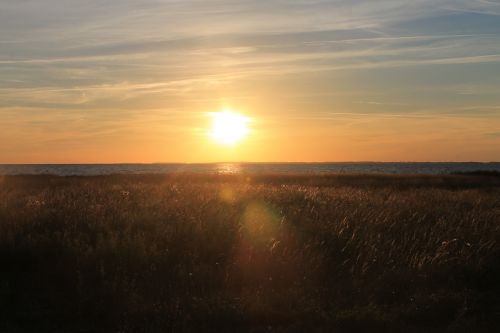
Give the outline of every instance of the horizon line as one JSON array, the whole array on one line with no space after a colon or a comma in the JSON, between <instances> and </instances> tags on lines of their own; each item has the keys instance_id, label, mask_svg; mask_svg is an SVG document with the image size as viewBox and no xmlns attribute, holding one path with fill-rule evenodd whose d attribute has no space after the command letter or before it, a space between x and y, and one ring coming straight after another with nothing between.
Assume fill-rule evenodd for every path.
<instances>
[{"instance_id":1,"label":"horizon line","mask_svg":"<svg viewBox=\"0 0 500 333\"><path fill-rule=\"evenodd\" d=\"M77 163L78 162L67 163L0 163L1 166L18 165L97 165L203 165L226 164L355 164L353 163L362 164L369 164L367 163L378 164L405 163L421 164L430 163L442 164L449 163L490 164L500 163L500 161L475 161L471 160L465 161L393 161L378 161L360 160L358 161L290 161L268 162L237 161L204 162L108 162L89 162Z\"/></svg>"}]
</instances>

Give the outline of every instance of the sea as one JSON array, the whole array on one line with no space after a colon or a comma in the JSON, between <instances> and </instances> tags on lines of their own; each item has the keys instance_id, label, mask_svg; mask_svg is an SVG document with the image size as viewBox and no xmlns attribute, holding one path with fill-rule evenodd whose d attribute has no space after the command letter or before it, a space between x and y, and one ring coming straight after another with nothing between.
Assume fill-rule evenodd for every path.
<instances>
[{"instance_id":1,"label":"sea","mask_svg":"<svg viewBox=\"0 0 500 333\"><path fill-rule=\"evenodd\" d=\"M303 174L324 173L356 174L363 173L394 174L428 174L432 175L484 171L493 171L500 172L500 162L482 163L474 162L351 162L340 162L336 163L222 163L200 164L164 164L160 163L154 164L0 164L0 175L38 175L47 174L63 176L81 176L123 174L157 174L180 173L223 174L252 174L275 173Z\"/></svg>"}]
</instances>

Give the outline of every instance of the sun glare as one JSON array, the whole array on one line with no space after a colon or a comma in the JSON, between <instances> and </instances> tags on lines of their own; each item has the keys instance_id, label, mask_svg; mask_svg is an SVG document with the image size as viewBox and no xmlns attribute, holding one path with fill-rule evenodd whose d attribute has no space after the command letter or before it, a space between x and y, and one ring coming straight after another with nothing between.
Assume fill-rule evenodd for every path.
<instances>
[{"instance_id":1,"label":"sun glare","mask_svg":"<svg viewBox=\"0 0 500 333\"><path fill-rule=\"evenodd\" d=\"M216 142L227 145L233 145L237 143L247 136L249 132L248 124L251 120L249 118L237 113L233 112L229 110L223 110L225 111L214 113L212 114L213 120L212 128L211 132L211 136Z\"/></svg>"}]
</instances>

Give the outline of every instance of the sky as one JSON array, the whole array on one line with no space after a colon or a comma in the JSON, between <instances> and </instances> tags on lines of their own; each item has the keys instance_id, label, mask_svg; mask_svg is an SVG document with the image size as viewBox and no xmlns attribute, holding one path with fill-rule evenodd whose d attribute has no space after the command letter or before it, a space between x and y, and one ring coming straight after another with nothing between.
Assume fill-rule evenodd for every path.
<instances>
[{"instance_id":1,"label":"sky","mask_svg":"<svg viewBox=\"0 0 500 333\"><path fill-rule=\"evenodd\" d=\"M330 0L143 0L0 0L0 163L57 163L186 162L247 161L260 162L393 161L500 161L500 1L474 0ZM208 136L212 113L228 108L252 119L248 136L237 145L223 146Z\"/></svg>"}]
</instances>

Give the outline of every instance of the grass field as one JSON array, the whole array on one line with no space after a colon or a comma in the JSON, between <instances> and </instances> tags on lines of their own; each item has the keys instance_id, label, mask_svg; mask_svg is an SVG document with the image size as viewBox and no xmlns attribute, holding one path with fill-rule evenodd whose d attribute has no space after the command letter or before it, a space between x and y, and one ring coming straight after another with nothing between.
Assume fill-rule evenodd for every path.
<instances>
[{"instance_id":1,"label":"grass field","mask_svg":"<svg viewBox=\"0 0 500 333\"><path fill-rule=\"evenodd\" d=\"M299 332L308 331L341 332L387 331L424 332L494 331L500 317L500 176L486 175L421 176L317 175L301 176L285 175L235 176L181 175L138 175L93 177L5 176L0 178L0 332L171 332L194 331L233 332Z\"/></svg>"}]
</instances>

